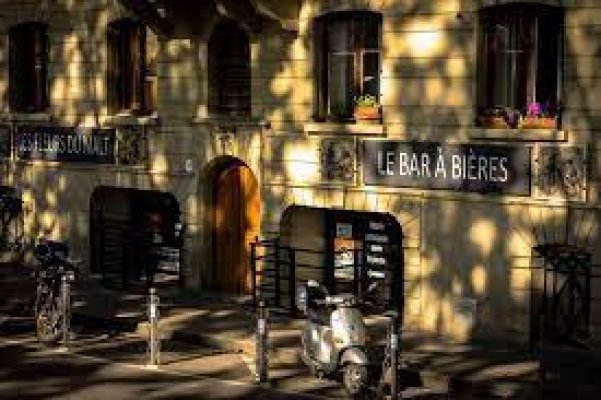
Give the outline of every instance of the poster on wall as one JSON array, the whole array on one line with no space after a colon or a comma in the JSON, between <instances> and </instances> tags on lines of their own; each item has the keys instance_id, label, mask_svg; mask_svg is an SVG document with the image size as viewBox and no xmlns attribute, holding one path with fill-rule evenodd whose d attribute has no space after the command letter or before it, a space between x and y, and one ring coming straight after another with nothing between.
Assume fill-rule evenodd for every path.
<instances>
[{"instance_id":1,"label":"poster on wall","mask_svg":"<svg viewBox=\"0 0 601 400\"><path fill-rule=\"evenodd\" d=\"M365 185L400 187L428 189L440 189L470 192L508 194L524 196L530 196L531 164L531 148L521 145L457 144L444 144L433 142L414 142L371 140L364 140L363 145L363 177Z\"/></svg>"},{"instance_id":2,"label":"poster on wall","mask_svg":"<svg viewBox=\"0 0 601 400\"><path fill-rule=\"evenodd\" d=\"M351 223L336 223L336 235L334 239L334 274L335 278L350 280L354 279L356 257L357 243L353 238L353 228Z\"/></svg>"},{"instance_id":3,"label":"poster on wall","mask_svg":"<svg viewBox=\"0 0 601 400\"><path fill-rule=\"evenodd\" d=\"M14 153L16 158L20 160L38 160L114 164L115 160L115 147L116 133L115 129L50 126L24 126L17 126L14 133Z\"/></svg>"}]
</instances>

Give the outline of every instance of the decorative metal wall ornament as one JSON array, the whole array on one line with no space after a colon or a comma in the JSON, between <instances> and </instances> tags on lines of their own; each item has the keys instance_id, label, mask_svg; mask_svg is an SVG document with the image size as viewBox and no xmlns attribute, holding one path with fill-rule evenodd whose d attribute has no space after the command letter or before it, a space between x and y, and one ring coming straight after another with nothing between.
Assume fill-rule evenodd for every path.
<instances>
[{"instance_id":1,"label":"decorative metal wall ornament","mask_svg":"<svg viewBox=\"0 0 601 400\"><path fill-rule=\"evenodd\" d=\"M217 144L217 148L221 155L234 155L234 139L237 133L237 128L234 126L220 125L215 127L213 135L215 140Z\"/></svg>"},{"instance_id":2,"label":"decorative metal wall ornament","mask_svg":"<svg viewBox=\"0 0 601 400\"><path fill-rule=\"evenodd\" d=\"M322 140L320 149L321 155L321 169L323 179L331 181L342 181L347 183L354 182L355 174L356 152L356 145L354 139L348 139L333 138Z\"/></svg>"},{"instance_id":3,"label":"decorative metal wall ornament","mask_svg":"<svg viewBox=\"0 0 601 400\"><path fill-rule=\"evenodd\" d=\"M137 165L147 161L148 156L147 145L147 137L145 127L138 125L129 125L127 126L120 126L117 130L117 152L116 156L118 165Z\"/></svg>"},{"instance_id":4,"label":"decorative metal wall ornament","mask_svg":"<svg viewBox=\"0 0 601 400\"><path fill-rule=\"evenodd\" d=\"M579 200L584 199L587 187L587 161L585 149L581 147L569 146L571 147L563 147L545 146L540 149L539 156L537 160L538 166L537 182L539 191L542 196L548 196L552 197L557 196L572 200Z\"/></svg>"}]
</instances>

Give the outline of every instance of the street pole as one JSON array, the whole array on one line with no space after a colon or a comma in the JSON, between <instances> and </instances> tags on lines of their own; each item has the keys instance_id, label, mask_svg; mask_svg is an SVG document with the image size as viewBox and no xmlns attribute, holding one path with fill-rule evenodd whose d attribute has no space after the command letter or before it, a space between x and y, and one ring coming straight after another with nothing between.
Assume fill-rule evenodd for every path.
<instances>
[{"instance_id":1,"label":"street pole","mask_svg":"<svg viewBox=\"0 0 601 400\"><path fill-rule=\"evenodd\" d=\"M396 400L399 398L398 395L399 388L398 381L398 358L399 336L398 315L399 314L395 311L389 313L390 319L389 335L390 357L390 380L391 393L390 400Z\"/></svg>"},{"instance_id":2,"label":"street pole","mask_svg":"<svg viewBox=\"0 0 601 400\"><path fill-rule=\"evenodd\" d=\"M62 346L61 350L68 351L69 347L70 325L70 286L69 277L67 273L66 273L61 276L61 303L62 324L61 328L62 332Z\"/></svg>"},{"instance_id":3,"label":"street pole","mask_svg":"<svg viewBox=\"0 0 601 400\"><path fill-rule=\"evenodd\" d=\"M263 299L261 299L258 304L257 313L257 323L256 346L256 370L257 380L259 384L267 384L268 380L268 357L267 353L268 349L268 309Z\"/></svg>"},{"instance_id":4,"label":"street pole","mask_svg":"<svg viewBox=\"0 0 601 400\"><path fill-rule=\"evenodd\" d=\"M157 369L160 363L160 343L159 320L159 308L160 300L155 288L151 287L149 290L148 303L149 331L149 343L148 347L149 351L149 363L146 368L153 369Z\"/></svg>"}]
</instances>

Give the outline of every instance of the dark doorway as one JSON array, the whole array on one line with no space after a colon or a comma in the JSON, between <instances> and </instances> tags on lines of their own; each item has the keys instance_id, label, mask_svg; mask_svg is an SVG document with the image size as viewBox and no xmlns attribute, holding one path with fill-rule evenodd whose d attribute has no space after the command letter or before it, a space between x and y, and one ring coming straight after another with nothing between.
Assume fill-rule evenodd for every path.
<instances>
[{"instance_id":1,"label":"dark doorway","mask_svg":"<svg viewBox=\"0 0 601 400\"><path fill-rule=\"evenodd\" d=\"M239 161L235 160L217 173L213 185L213 278L212 289L232 293L249 293L251 288L251 276L249 266L250 242L258 235L260 223L260 203L259 188L257 180L249 167Z\"/></svg>"},{"instance_id":2,"label":"dark doorway","mask_svg":"<svg viewBox=\"0 0 601 400\"><path fill-rule=\"evenodd\" d=\"M142 284L148 285L152 284L182 282L180 269L182 244L182 225L178 202L170 193L147 191L126 188L100 187L92 194L90 204L90 228L91 268L92 272L101 274L106 285L123 287Z\"/></svg>"}]
</instances>

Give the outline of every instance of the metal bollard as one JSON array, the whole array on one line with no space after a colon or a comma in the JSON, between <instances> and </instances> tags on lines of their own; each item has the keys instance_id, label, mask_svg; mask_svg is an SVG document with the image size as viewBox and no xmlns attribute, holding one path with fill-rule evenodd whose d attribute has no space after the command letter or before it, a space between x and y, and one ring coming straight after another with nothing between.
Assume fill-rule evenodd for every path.
<instances>
[{"instance_id":1,"label":"metal bollard","mask_svg":"<svg viewBox=\"0 0 601 400\"><path fill-rule=\"evenodd\" d=\"M62 332L62 350L68 350L69 346L70 332L70 277L68 274L63 274L61 278L61 303L62 308L61 312L62 316L62 324L61 328Z\"/></svg>"},{"instance_id":2,"label":"metal bollard","mask_svg":"<svg viewBox=\"0 0 601 400\"><path fill-rule=\"evenodd\" d=\"M390 318L389 336L390 356L390 367L391 371L390 378L390 382L391 394L390 399L395 400L399 398L398 394L399 390L398 379L398 359L399 337L398 314L397 312L392 312L389 314Z\"/></svg>"},{"instance_id":3,"label":"metal bollard","mask_svg":"<svg viewBox=\"0 0 601 400\"><path fill-rule=\"evenodd\" d=\"M160 363L160 343L159 320L159 309L160 300L155 288L151 287L149 290L148 303L149 333L149 342L148 346L149 356L149 361L148 368L157 369Z\"/></svg>"},{"instance_id":4,"label":"metal bollard","mask_svg":"<svg viewBox=\"0 0 601 400\"><path fill-rule=\"evenodd\" d=\"M268 381L268 357L267 353L268 349L268 308L267 308L264 300L260 300L258 304L257 313L257 323L256 346L256 368L257 382L260 384L266 384Z\"/></svg>"}]
</instances>

